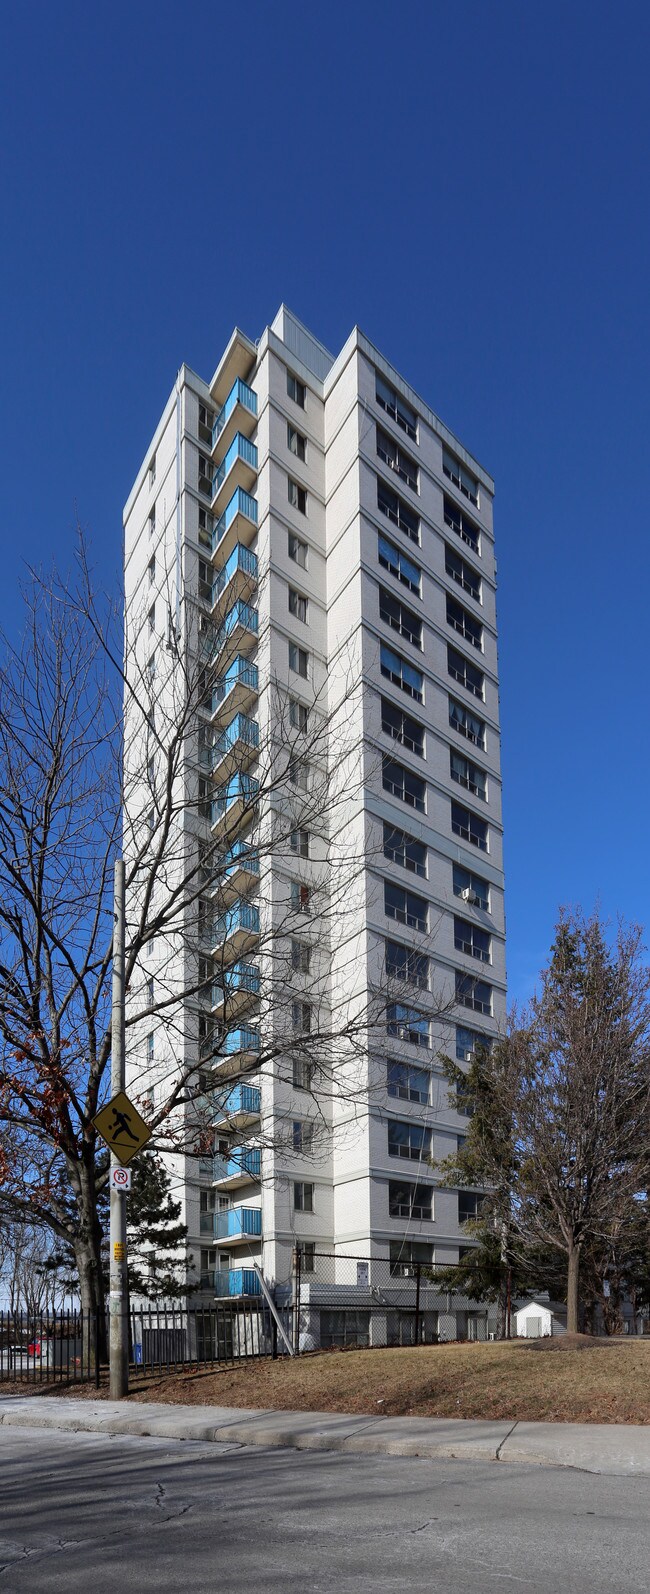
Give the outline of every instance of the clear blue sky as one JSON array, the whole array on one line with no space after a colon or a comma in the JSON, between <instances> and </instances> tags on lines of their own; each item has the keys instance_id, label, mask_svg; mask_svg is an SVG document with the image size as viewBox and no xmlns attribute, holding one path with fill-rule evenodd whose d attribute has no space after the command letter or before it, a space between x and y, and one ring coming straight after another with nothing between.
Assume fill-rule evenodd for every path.
<instances>
[{"instance_id":1,"label":"clear blue sky","mask_svg":"<svg viewBox=\"0 0 650 1594\"><path fill-rule=\"evenodd\" d=\"M648 912L647 681L649 245L648 171L650 14L646 4L482 0L264 4L44 4L40 1L5 14L0 88L3 158L2 342L3 562L0 621L12 631L22 561L69 560L76 514L92 534L97 565L106 583L118 580L123 502L182 359L208 376L235 323L257 337L283 299L334 350L357 321L496 477L510 994L526 995L548 948L558 904L579 903L643 922Z\"/></svg>"}]
</instances>

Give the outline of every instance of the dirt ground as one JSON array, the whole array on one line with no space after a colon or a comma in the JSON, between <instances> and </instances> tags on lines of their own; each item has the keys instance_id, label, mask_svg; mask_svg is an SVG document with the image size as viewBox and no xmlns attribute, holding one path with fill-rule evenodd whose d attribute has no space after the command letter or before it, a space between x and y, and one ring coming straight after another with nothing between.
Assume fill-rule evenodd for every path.
<instances>
[{"instance_id":1,"label":"dirt ground","mask_svg":"<svg viewBox=\"0 0 650 1594\"><path fill-rule=\"evenodd\" d=\"M129 1397L134 1400L291 1410L309 1410L388 1415L650 1424L650 1340L608 1341L575 1335L556 1339L504 1344L460 1344L404 1349L352 1350L305 1355L294 1360L254 1360L241 1367L133 1377ZM92 1398L109 1396L104 1374L100 1392L90 1385L53 1386L0 1385L0 1394L67 1394Z\"/></svg>"}]
</instances>

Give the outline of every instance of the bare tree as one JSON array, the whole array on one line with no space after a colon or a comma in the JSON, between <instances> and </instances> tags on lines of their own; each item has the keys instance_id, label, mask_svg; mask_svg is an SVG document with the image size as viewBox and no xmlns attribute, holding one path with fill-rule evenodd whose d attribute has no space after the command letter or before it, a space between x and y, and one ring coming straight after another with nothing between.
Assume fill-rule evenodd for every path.
<instances>
[{"instance_id":1,"label":"bare tree","mask_svg":"<svg viewBox=\"0 0 650 1594\"><path fill-rule=\"evenodd\" d=\"M107 1093L111 1040L112 873L116 854L124 853L127 885L127 1043L137 1060L138 1095L154 1131L154 1150L198 1157L212 1152L215 1091L226 1089L238 1067L291 1083L301 1069L313 1103L314 1155L331 1130L333 1102L344 1103L350 1115L368 1111L369 1057L386 1048L387 1010L402 1011L409 984L422 985L416 960L387 972L378 951L373 975L359 931L369 859L380 844L368 821L364 793L376 775L376 757L363 731L359 661L340 652L308 711L299 710L267 659L252 774L244 717L224 725L220 707L233 685L245 693L245 671L232 675L241 641L212 590L174 616L169 601L163 637L152 626L152 611L130 610L130 629L123 639L121 613L95 597L82 543L76 580L33 579L25 593L26 625L19 645L6 648L0 695L0 1213L48 1232L74 1251L83 1309L102 1307L101 1228L97 1198L108 1177L92 1120ZM246 1059L242 1015L247 978L259 980L260 1012ZM161 1042L160 1056L149 1060L140 1050L154 1023ZM428 1001L431 1018L447 1013L447 991ZM245 912L233 907L233 879L244 893ZM254 943L256 975L246 972L246 949Z\"/></svg>"},{"instance_id":2,"label":"bare tree","mask_svg":"<svg viewBox=\"0 0 650 1594\"><path fill-rule=\"evenodd\" d=\"M634 1214L636 1199L647 1186L650 1118L650 973L642 961L641 931L620 926L610 947L597 914L587 919L578 913L562 915L548 968L542 974L540 991L525 1012L513 1016L508 1035L488 1053L483 1050L465 1078L459 1073L460 1092L476 1106L464 1145L445 1174L482 1191L480 1222L506 1228L509 1245L524 1263L536 1254L563 1258L566 1271L567 1321L570 1332L578 1328L580 1261L586 1249L606 1255Z\"/></svg>"}]
</instances>

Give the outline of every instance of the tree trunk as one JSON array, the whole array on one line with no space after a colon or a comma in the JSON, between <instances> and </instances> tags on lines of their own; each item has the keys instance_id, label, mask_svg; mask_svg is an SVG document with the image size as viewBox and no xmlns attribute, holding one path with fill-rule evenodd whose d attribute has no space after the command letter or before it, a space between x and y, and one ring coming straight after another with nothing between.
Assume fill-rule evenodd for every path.
<instances>
[{"instance_id":1,"label":"tree trunk","mask_svg":"<svg viewBox=\"0 0 650 1594\"><path fill-rule=\"evenodd\" d=\"M567 1270L567 1331L571 1333L578 1333L579 1273L580 1247L572 1243L568 1249Z\"/></svg>"}]
</instances>

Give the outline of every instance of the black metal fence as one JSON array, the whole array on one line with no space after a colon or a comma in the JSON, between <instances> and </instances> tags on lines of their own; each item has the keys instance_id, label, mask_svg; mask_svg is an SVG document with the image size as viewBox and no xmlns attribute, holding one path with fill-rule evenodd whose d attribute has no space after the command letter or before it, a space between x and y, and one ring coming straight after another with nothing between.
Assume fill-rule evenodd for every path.
<instances>
[{"instance_id":1,"label":"black metal fence","mask_svg":"<svg viewBox=\"0 0 650 1594\"><path fill-rule=\"evenodd\" d=\"M391 1259L366 1257L301 1248L297 1251L293 1290L296 1307L294 1315L295 1349L301 1351L348 1347L392 1347L494 1339L498 1332L498 1307L474 1300L453 1287L453 1267L442 1269L410 1259L408 1253Z\"/></svg>"},{"instance_id":2,"label":"black metal fence","mask_svg":"<svg viewBox=\"0 0 650 1594\"><path fill-rule=\"evenodd\" d=\"M282 1329L292 1345L295 1335L293 1306L283 1306L278 1312L281 1327L262 1298L243 1298L233 1301L193 1307L154 1306L129 1312L129 1357L132 1373L143 1375L231 1365L287 1352ZM55 1314L0 1313L0 1384L68 1384L94 1382L99 1389L108 1361L109 1318L103 1321L98 1314L72 1311Z\"/></svg>"}]
</instances>

